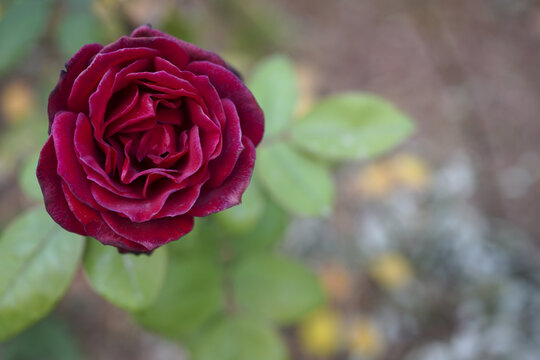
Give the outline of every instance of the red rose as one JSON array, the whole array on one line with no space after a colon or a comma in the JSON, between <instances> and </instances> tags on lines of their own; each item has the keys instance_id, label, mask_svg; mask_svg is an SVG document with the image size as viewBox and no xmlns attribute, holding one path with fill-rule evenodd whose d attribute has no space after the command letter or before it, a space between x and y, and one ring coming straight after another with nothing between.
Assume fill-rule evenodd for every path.
<instances>
[{"instance_id":1,"label":"red rose","mask_svg":"<svg viewBox=\"0 0 540 360\"><path fill-rule=\"evenodd\" d=\"M194 216L206 216L238 204L250 181L255 159L255 147L263 137L264 116L250 91L228 65L217 55L143 25L135 30L130 37L124 37L105 47L98 44L85 45L68 62L49 98L49 138L41 152L37 173L44 197L47 210L53 219L67 230L95 238L101 242L130 252L147 252L176 239L192 230Z\"/></svg>"}]
</instances>

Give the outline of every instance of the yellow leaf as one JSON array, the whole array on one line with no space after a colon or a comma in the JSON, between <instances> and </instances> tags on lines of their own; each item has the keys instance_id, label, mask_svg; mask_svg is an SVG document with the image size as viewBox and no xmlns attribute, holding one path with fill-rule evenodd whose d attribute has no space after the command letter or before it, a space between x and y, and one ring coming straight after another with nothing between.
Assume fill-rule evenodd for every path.
<instances>
[{"instance_id":1,"label":"yellow leaf","mask_svg":"<svg viewBox=\"0 0 540 360\"><path fill-rule=\"evenodd\" d=\"M396 156L390 161L388 165L390 168L396 181L401 184L416 190L422 190L426 188L430 181L430 173L429 169L422 159L412 154L403 153Z\"/></svg>"},{"instance_id":2,"label":"yellow leaf","mask_svg":"<svg viewBox=\"0 0 540 360\"><path fill-rule=\"evenodd\" d=\"M327 357L331 356L337 352L339 344L340 328L340 322L338 314L330 309L323 309L313 313L301 322L299 326L299 338L300 344L305 353L317 357Z\"/></svg>"},{"instance_id":3,"label":"yellow leaf","mask_svg":"<svg viewBox=\"0 0 540 360\"><path fill-rule=\"evenodd\" d=\"M370 198L381 198L387 195L392 189L394 185L392 175L389 168L385 164L379 163L380 164L375 163L367 166L360 171L354 179L354 188L363 195Z\"/></svg>"},{"instance_id":4,"label":"yellow leaf","mask_svg":"<svg viewBox=\"0 0 540 360\"><path fill-rule=\"evenodd\" d=\"M410 263L404 256L399 253L386 253L376 259L369 265L369 272L376 282L382 287L389 290L398 289L408 284L411 280L413 271Z\"/></svg>"},{"instance_id":5,"label":"yellow leaf","mask_svg":"<svg viewBox=\"0 0 540 360\"><path fill-rule=\"evenodd\" d=\"M5 86L0 95L0 108L9 123L14 124L23 120L31 114L33 110L35 102L35 97L29 84L22 80L18 79L12 81Z\"/></svg>"},{"instance_id":6,"label":"yellow leaf","mask_svg":"<svg viewBox=\"0 0 540 360\"><path fill-rule=\"evenodd\" d=\"M365 357L372 358L381 354L385 346L383 337L371 321L364 319L360 319L352 323L348 330L348 346L351 352Z\"/></svg>"}]
</instances>

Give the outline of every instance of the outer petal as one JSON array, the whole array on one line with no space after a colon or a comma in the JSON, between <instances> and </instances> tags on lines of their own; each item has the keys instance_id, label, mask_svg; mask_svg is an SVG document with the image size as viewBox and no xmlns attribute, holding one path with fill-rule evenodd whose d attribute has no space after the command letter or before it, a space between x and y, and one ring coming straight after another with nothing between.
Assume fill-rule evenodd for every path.
<instances>
[{"instance_id":1,"label":"outer petal","mask_svg":"<svg viewBox=\"0 0 540 360\"><path fill-rule=\"evenodd\" d=\"M201 49L194 45L178 39L168 34L166 34L158 30L152 28L148 25L143 25L134 30L131 35L133 37L163 37L174 41L187 51L189 55L191 61L196 61L201 60L210 61L214 63L218 64L222 66L228 66L223 59L215 53Z\"/></svg>"},{"instance_id":2,"label":"outer petal","mask_svg":"<svg viewBox=\"0 0 540 360\"><path fill-rule=\"evenodd\" d=\"M229 98L236 106L240 119L243 135L248 136L256 147L262 139L264 131L264 114L252 94L242 81L230 71L223 67L207 61L198 61L189 64L187 70L199 75L207 75L211 82L218 92L221 98Z\"/></svg>"},{"instance_id":3,"label":"outer petal","mask_svg":"<svg viewBox=\"0 0 540 360\"><path fill-rule=\"evenodd\" d=\"M57 173L65 182L78 199L93 207L98 207L98 206L91 194L87 178L85 173L77 158L74 148L74 137L77 115L70 112L62 112L55 117L52 129L52 137L54 141L54 145L58 163L57 168ZM85 116L81 114L78 116Z\"/></svg>"},{"instance_id":4,"label":"outer petal","mask_svg":"<svg viewBox=\"0 0 540 360\"><path fill-rule=\"evenodd\" d=\"M66 199L70 209L75 213L77 218L83 225L88 235L93 237L105 245L111 245L116 247L125 249L132 252L147 252L150 250L142 245L124 238L113 231L103 220L101 213L87 206L75 197L65 185L64 190L66 195Z\"/></svg>"},{"instance_id":5,"label":"outer petal","mask_svg":"<svg viewBox=\"0 0 540 360\"><path fill-rule=\"evenodd\" d=\"M86 236L87 234L83 226L75 217L68 205L62 187L62 181L57 172L57 160L52 137L49 137L42 150L40 156L37 169L37 177L41 187L44 197L45 206L47 211L53 219L57 223L67 230L73 232Z\"/></svg>"},{"instance_id":6,"label":"outer petal","mask_svg":"<svg viewBox=\"0 0 540 360\"><path fill-rule=\"evenodd\" d=\"M173 37L169 37L163 36L158 38L152 37L135 37L122 36L121 38L105 47L102 52L106 53L115 51L119 49L143 47L155 49L160 52L161 56L169 59L176 66L183 69L187 64L189 60L189 55L184 47Z\"/></svg>"},{"instance_id":7,"label":"outer petal","mask_svg":"<svg viewBox=\"0 0 540 360\"><path fill-rule=\"evenodd\" d=\"M135 223L126 218L122 217L110 212L102 214L103 218L114 232L130 240L145 246L148 250L152 250L167 243L178 239L192 230L194 222L192 216L182 216L162 218L140 223Z\"/></svg>"},{"instance_id":8,"label":"outer petal","mask_svg":"<svg viewBox=\"0 0 540 360\"><path fill-rule=\"evenodd\" d=\"M224 210L240 203L242 195L249 185L255 161L255 147L249 138L243 137L243 144L246 149L241 153L236 166L231 174L220 188L212 189L203 189L197 201L192 208L187 214L200 217L204 216Z\"/></svg>"},{"instance_id":9,"label":"outer petal","mask_svg":"<svg viewBox=\"0 0 540 360\"><path fill-rule=\"evenodd\" d=\"M48 110L49 120L49 133L51 129L55 114L59 111L67 109L67 100L74 82L81 72L86 68L93 58L103 47L101 44L86 44L66 63L66 71L61 71L59 80L56 86L49 96Z\"/></svg>"},{"instance_id":10,"label":"outer petal","mask_svg":"<svg viewBox=\"0 0 540 360\"><path fill-rule=\"evenodd\" d=\"M209 186L214 187L220 186L227 177L231 174L244 147L242 143L242 135L240 127L240 122L236 110L232 101L225 99L223 101L223 105L226 115L226 123L223 135L223 147L221 153L221 155L209 164L212 176L208 183Z\"/></svg>"}]
</instances>

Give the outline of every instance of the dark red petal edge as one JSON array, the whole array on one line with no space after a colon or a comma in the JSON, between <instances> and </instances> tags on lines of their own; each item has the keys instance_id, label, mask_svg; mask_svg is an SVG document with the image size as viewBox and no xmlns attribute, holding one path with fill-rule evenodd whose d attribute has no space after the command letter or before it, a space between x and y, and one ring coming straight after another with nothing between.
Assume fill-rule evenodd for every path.
<instances>
[{"instance_id":1,"label":"dark red petal edge","mask_svg":"<svg viewBox=\"0 0 540 360\"><path fill-rule=\"evenodd\" d=\"M74 216L67 203L62 187L62 181L57 172L57 159L53 142L53 138L49 137L40 154L37 170L37 178L42 190L46 209L55 222L67 230L81 235L86 236L87 234L83 226Z\"/></svg>"},{"instance_id":2,"label":"dark red petal edge","mask_svg":"<svg viewBox=\"0 0 540 360\"><path fill-rule=\"evenodd\" d=\"M264 131L264 115L255 98L245 84L226 68L207 61L197 61L189 64L187 70L199 75L206 75L219 94L221 98L228 98L235 104L240 120L243 135L248 136L256 147L262 139Z\"/></svg>"},{"instance_id":3,"label":"dark red petal edge","mask_svg":"<svg viewBox=\"0 0 540 360\"><path fill-rule=\"evenodd\" d=\"M197 201L187 214L189 215L201 217L224 210L240 203L242 195L249 185L255 161L255 147L249 138L244 136L242 140L244 147L235 167L231 174L219 188L211 189L203 189Z\"/></svg>"},{"instance_id":4,"label":"dark red petal edge","mask_svg":"<svg viewBox=\"0 0 540 360\"><path fill-rule=\"evenodd\" d=\"M51 129L55 114L59 111L67 109L67 100L71 91L72 86L75 80L81 72L85 70L92 59L103 47L101 44L86 44L66 63L66 70L62 70L60 73L59 81L49 96L48 108L49 124L49 133Z\"/></svg>"}]
</instances>

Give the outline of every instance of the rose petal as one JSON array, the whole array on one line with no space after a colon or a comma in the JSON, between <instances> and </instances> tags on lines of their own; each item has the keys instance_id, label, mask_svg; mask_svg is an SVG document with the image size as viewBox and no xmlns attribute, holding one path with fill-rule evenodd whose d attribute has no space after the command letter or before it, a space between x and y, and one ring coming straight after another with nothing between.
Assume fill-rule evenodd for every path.
<instances>
[{"instance_id":1,"label":"rose petal","mask_svg":"<svg viewBox=\"0 0 540 360\"><path fill-rule=\"evenodd\" d=\"M145 85L154 83L162 87L165 87L173 90L177 90L182 89L189 93L193 94L193 98L197 96L197 89L191 84L187 81L181 78L175 76L164 71L157 71L155 72L143 72L133 73L126 75L126 79L133 81L137 81L140 83Z\"/></svg>"},{"instance_id":2,"label":"rose petal","mask_svg":"<svg viewBox=\"0 0 540 360\"><path fill-rule=\"evenodd\" d=\"M223 128L225 124L225 115L221 100L217 91L214 86L210 82L208 76L195 76L191 81L197 89L201 95L207 107L207 111L210 113L211 117L217 121L221 128Z\"/></svg>"},{"instance_id":3,"label":"rose petal","mask_svg":"<svg viewBox=\"0 0 540 360\"><path fill-rule=\"evenodd\" d=\"M119 213L124 215L134 222L143 222L152 219L162 208L170 194L184 187L184 184L179 184L168 180L160 182L160 186L151 187L146 198L142 199L131 199L119 196L103 188L96 184L91 184L91 190L94 197L99 204L105 208L114 212Z\"/></svg>"},{"instance_id":4,"label":"rose petal","mask_svg":"<svg viewBox=\"0 0 540 360\"><path fill-rule=\"evenodd\" d=\"M66 70L61 71L59 81L49 96L48 108L49 124L49 133L50 133L53 121L56 113L62 110L67 110L67 100L73 84L78 75L87 67L91 60L103 47L101 44L87 44L82 47L65 65Z\"/></svg>"},{"instance_id":5,"label":"rose petal","mask_svg":"<svg viewBox=\"0 0 540 360\"><path fill-rule=\"evenodd\" d=\"M154 66L156 71L165 71L165 72L175 76L178 77L181 75L182 71L176 66L168 60L158 56L154 58Z\"/></svg>"},{"instance_id":6,"label":"rose petal","mask_svg":"<svg viewBox=\"0 0 540 360\"><path fill-rule=\"evenodd\" d=\"M160 56L168 59L178 68L183 69L187 64L189 60L189 56L185 48L181 46L173 37L161 37L157 38L153 37L131 37L123 36L115 42L108 45L102 50L103 53L114 52L120 49L129 48L136 48L140 47L147 48L151 48L159 51Z\"/></svg>"},{"instance_id":7,"label":"rose petal","mask_svg":"<svg viewBox=\"0 0 540 360\"><path fill-rule=\"evenodd\" d=\"M71 112L62 112L55 117L52 129L52 136L57 157L57 173L65 182L75 196L81 201L95 208L99 208L99 206L95 201L91 194L86 174L79 162L74 149L74 136L77 118L77 115ZM85 116L81 114L78 116Z\"/></svg>"},{"instance_id":8,"label":"rose petal","mask_svg":"<svg viewBox=\"0 0 540 360\"><path fill-rule=\"evenodd\" d=\"M171 108L166 106L162 106L158 105L156 108L156 118L158 123L165 124L175 125L179 126L183 125L184 121L184 114L183 109L175 108ZM160 104L165 101L161 99L159 100Z\"/></svg>"},{"instance_id":9,"label":"rose petal","mask_svg":"<svg viewBox=\"0 0 540 360\"><path fill-rule=\"evenodd\" d=\"M57 223L67 230L81 235L86 236L87 234L83 226L74 216L68 205L61 185L62 181L57 172L57 160L52 136L50 136L41 151L37 169L37 178L43 194L45 206L47 211L53 219Z\"/></svg>"},{"instance_id":10,"label":"rose petal","mask_svg":"<svg viewBox=\"0 0 540 360\"><path fill-rule=\"evenodd\" d=\"M71 210L83 225L87 236L91 236L106 245L110 245L128 250L134 252L148 252L149 250L145 246L129 240L114 232L103 219L101 213L80 202L70 191L65 185L64 189L67 202Z\"/></svg>"},{"instance_id":11,"label":"rose petal","mask_svg":"<svg viewBox=\"0 0 540 360\"><path fill-rule=\"evenodd\" d=\"M262 139L264 131L264 116L263 112L257 103L253 95L240 79L224 67L212 63L207 61L197 61L189 64L187 70L199 75L207 75L210 81L222 98L229 98L235 104L240 120L243 135L248 136L256 147Z\"/></svg>"},{"instance_id":12,"label":"rose petal","mask_svg":"<svg viewBox=\"0 0 540 360\"><path fill-rule=\"evenodd\" d=\"M102 78L99 82L96 90L90 97L88 102L89 104L89 117L94 129L94 135L97 140L102 139L103 137L104 118L108 102L112 94L112 90L116 75L119 69L118 67L112 67L106 71Z\"/></svg>"},{"instance_id":13,"label":"rose petal","mask_svg":"<svg viewBox=\"0 0 540 360\"><path fill-rule=\"evenodd\" d=\"M210 188L203 188L197 201L192 208L187 214L200 217L204 216L224 210L240 203L242 195L249 185L255 161L255 148L250 139L245 136L241 139L244 147L235 167L231 174L220 187L214 189Z\"/></svg>"},{"instance_id":14,"label":"rose petal","mask_svg":"<svg viewBox=\"0 0 540 360\"><path fill-rule=\"evenodd\" d=\"M178 169L181 175L177 179L178 182L182 181L195 173L200 168L203 163L203 156L200 139L198 126L193 126L189 132L189 138L188 140L189 150L187 154L187 159L183 165L179 166Z\"/></svg>"},{"instance_id":15,"label":"rose petal","mask_svg":"<svg viewBox=\"0 0 540 360\"><path fill-rule=\"evenodd\" d=\"M140 162L143 158L149 155L161 156L163 154L173 152L176 148L176 139L173 126L169 125L158 125L143 134L137 148L136 153L137 160Z\"/></svg>"},{"instance_id":16,"label":"rose petal","mask_svg":"<svg viewBox=\"0 0 540 360\"><path fill-rule=\"evenodd\" d=\"M194 221L192 216L183 216L161 218L139 223L134 223L127 219L110 212L102 214L103 218L114 232L130 240L145 246L147 249L152 250L167 243L178 239L192 230Z\"/></svg>"},{"instance_id":17,"label":"rose petal","mask_svg":"<svg viewBox=\"0 0 540 360\"><path fill-rule=\"evenodd\" d=\"M113 52L105 53L101 52L95 56L90 65L78 76L73 85L67 101L68 108L75 112L88 112L88 98L94 91L98 83L108 69L122 63L129 61L134 61L143 58L149 58L159 54L158 50L147 48L124 48Z\"/></svg>"},{"instance_id":18,"label":"rose petal","mask_svg":"<svg viewBox=\"0 0 540 360\"><path fill-rule=\"evenodd\" d=\"M234 104L229 99L223 99L223 105L227 119L223 135L223 147L221 153L222 154L209 164L212 176L208 182L208 186L213 187L219 187L223 182L232 172L244 147L242 143L242 132L241 132L239 119Z\"/></svg>"},{"instance_id":19,"label":"rose petal","mask_svg":"<svg viewBox=\"0 0 540 360\"><path fill-rule=\"evenodd\" d=\"M219 126L211 120L199 105L194 101L190 99L186 99L186 104L188 108L191 120L194 125L198 126L200 132L202 152L205 160L207 161L217 156L216 153L219 154L221 150L221 132Z\"/></svg>"},{"instance_id":20,"label":"rose petal","mask_svg":"<svg viewBox=\"0 0 540 360\"><path fill-rule=\"evenodd\" d=\"M115 93L119 91L129 85L132 81L126 77L128 74L146 71L150 69L152 64L152 59L147 58L143 58L135 61L131 63L125 67L116 74L115 81L113 88L113 92Z\"/></svg>"},{"instance_id":21,"label":"rose petal","mask_svg":"<svg viewBox=\"0 0 540 360\"><path fill-rule=\"evenodd\" d=\"M205 182L201 181L200 183L191 187L175 192L169 196L159 212L155 216L155 218L169 217L174 216L182 215L188 212L192 207L196 201L200 193L201 188Z\"/></svg>"},{"instance_id":22,"label":"rose petal","mask_svg":"<svg viewBox=\"0 0 540 360\"><path fill-rule=\"evenodd\" d=\"M87 117L81 114L78 118L75 131L74 142L75 151L79 160L85 171L88 179L98 184L104 188L118 195L130 198L142 198L142 184L130 184L129 186L112 179L104 170L102 165L99 163L103 161L103 154L99 153L93 137L92 127Z\"/></svg>"},{"instance_id":23,"label":"rose petal","mask_svg":"<svg viewBox=\"0 0 540 360\"><path fill-rule=\"evenodd\" d=\"M108 138L119 132L136 132L151 129L156 125L154 104L152 98L152 94L146 93L139 97L137 104L126 114L108 123L105 132L105 138Z\"/></svg>"},{"instance_id":24,"label":"rose petal","mask_svg":"<svg viewBox=\"0 0 540 360\"><path fill-rule=\"evenodd\" d=\"M182 47L189 55L190 61L201 60L205 60L213 62L222 66L227 66L221 57L216 54L212 52L201 49L194 45L178 39L170 35L164 33L158 30L153 29L147 25L143 25L134 30L131 35L133 37L159 37L166 38L172 40ZM185 67L180 67L181 70Z\"/></svg>"},{"instance_id":25,"label":"rose petal","mask_svg":"<svg viewBox=\"0 0 540 360\"><path fill-rule=\"evenodd\" d=\"M134 85L128 87L121 91L115 94L114 96L108 104L109 110L106 118L105 125L106 126L110 123L125 115L137 104L139 97L139 88Z\"/></svg>"}]
</instances>

